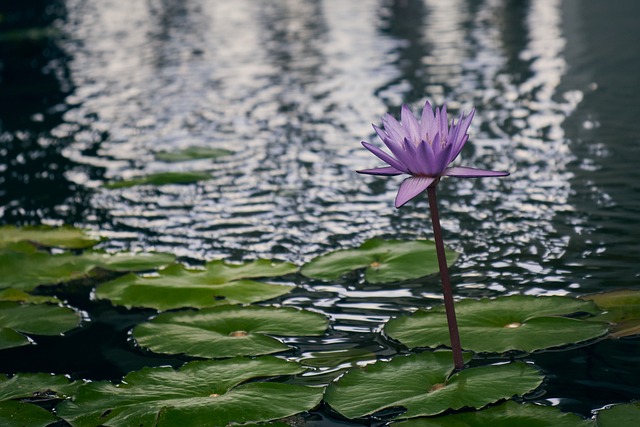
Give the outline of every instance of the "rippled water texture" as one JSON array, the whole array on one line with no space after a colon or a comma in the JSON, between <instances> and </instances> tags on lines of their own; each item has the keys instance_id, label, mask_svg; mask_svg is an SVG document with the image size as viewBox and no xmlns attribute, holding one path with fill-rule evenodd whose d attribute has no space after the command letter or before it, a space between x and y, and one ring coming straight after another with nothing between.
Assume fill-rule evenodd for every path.
<instances>
[{"instance_id":1,"label":"rippled water texture","mask_svg":"<svg viewBox=\"0 0 640 427\"><path fill-rule=\"evenodd\" d=\"M5 74L29 71L45 97L23 102L21 109L7 107L12 95L2 95L0 211L2 223L70 222L108 234L108 248L170 251L188 260L277 258L300 263L331 249L355 246L370 237L430 238L431 234L426 196L397 211L392 204L400 179L357 175L353 170L380 165L359 143L363 139L379 144L371 127L387 111L397 116L402 102L420 109L426 97L437 104L447 101L451 114L478 108L462 157L466 166L511 171L509 178L473 180L445 179L439 186L445 242L463 254L452 271L457 296L513 294L578 294L637 285L640 268L639 243L640 122L635 117L639 95L637 41L640 4L634 0L580 2L576 0L361 0L355 1L69 0L56 2L53 42L35 65L19 67L19 60L5 64ZM436 277L402 289L358 287L342 283L305 285L282 303L318 309L332 316L336 331L371 333L394 312L424 304L423 297L440 298ZM214 178L196 185L103 189L103 181L140 176L154 171L211 171ZM156 152L202 145L234 151L230 157L169 164L153 160Z\"/></svg>"}]
</instances>

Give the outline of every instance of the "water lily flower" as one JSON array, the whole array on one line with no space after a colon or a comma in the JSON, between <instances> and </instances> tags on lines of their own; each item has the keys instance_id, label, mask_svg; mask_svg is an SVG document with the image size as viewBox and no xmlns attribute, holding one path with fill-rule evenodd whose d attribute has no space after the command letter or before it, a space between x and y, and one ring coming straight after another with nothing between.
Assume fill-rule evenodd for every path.
<instances>
[{"instance_id":1,"label":"water lily flower","mask_svg":"<svg viewBox=\"0 0 640 427\"><path fill-rule=\"evenodd\" d=\"M446 176L472 178L506 176L508 172L479 169L461 166L449 166L457 157L467 141L469 136L467 132L475 112L473 109L468 115L461 114L456 123L454 119L449 127L447 118L446 105L434 111L427 100L419 122L406 104L402 106L400 123L390 113L382 117L383 129L373 125L377 134L394 156L388 154L380 148L363 140L362 145L390 166L356 171L363 174L390 176L404 174L412 175L402 182L396 197L395 205L397 209L420 194L430 186L436 185L441 177Z\"/></svg>"}]
</instances>

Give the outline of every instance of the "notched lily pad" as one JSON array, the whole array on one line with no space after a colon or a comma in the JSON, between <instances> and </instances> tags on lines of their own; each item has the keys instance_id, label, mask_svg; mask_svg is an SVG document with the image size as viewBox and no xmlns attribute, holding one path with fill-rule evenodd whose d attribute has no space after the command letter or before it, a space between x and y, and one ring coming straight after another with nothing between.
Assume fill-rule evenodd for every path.
<instances>
[{"instance_id":1,"label":"notched lily pad","mask_svg":"<svg viewBox=\"0 0 640 427\"><path fill-rule=\"evenodd\" d=\"M467 407L479 409L491 403L514 396L520 396L533 390L541 384L543 377L534 367L522 362L468 368L451 375L453 368L452 354L448 351L439 351L403 356L398 356L388 362L380 362L361 368L351 370L329 386L325 394L325 401L335 410L344 416L351 419L364 417L385 409L401 407L407 410L396 418L402 419L436 415L450 409L455 410Z\"/></svg>"},{"instance_id":2,"label":"notched lily pad","mask_svg":"<svg viewBox=\"0 0 640 427\"><path fill-rule=\"evenodd\" d=\"M9 301L0 301L0 349L11 348L30 344L31 340L26 336L31 335L58 335L75 328L81 324L81 315L71 308L48 304L25 304Z\"/></svg>"},{"instance_id":3,"label":"notched lily pad","mask_svg":"<svg viewBox=\"0 0 640 427\"><path fill-rule=\"evenodd\" d=\"M82 383L78 382L71 383L66 377L58 375L51 375L42 373L30 374L19 373L11 377L0 375L0 425L7 427L22 427L27 426L44 427L60 419L56 416L35 404L40 401L46 402L70 397Z\"/></svg>"},{"instance_id":4,"label":"notched lily pad","mask_svg":"<svg viewBox=\"0 0 640 427\"><path fill-rule=\"evenodd\" d=\"M520 404L513 401L508 401L500 405L479 411L475 411L425 418L416 418L391 424L392 427L519 427L595 427L594 421L584 419L574 413L563 413L558 408L554 407L531 404Z\"/></svg>"},{"instance_id":5,"label":"notched lily pad","mask_svg":"<svg viewBox=\"0 0 640 427\"><path fill-rule=\"evenodd\" d=\"M632 403L614 405L608 408L598 411L596 419L597 425L599 427L637 427L640 416L640 402L636 402Z\"/></svg>"},{"instance_id":6,"label":"notched lily pad","mask_svg":"<svg viewBox=\"0 0 640 427\"><path fill-rule=\"evenodd\" d=\"M542 297L516 295L491 299L468 299L457 302L455 306L462 347L470 351L501 353L514 350L527 352L581 342L605 335L608 331L608 323L582 320L579 315L591 315L601 312L593 303L573 298L556 296L550 297ZM396 339L410 348L448 346L450 341L447 321L443 306L430 310L420 310L408 316L402 316L391 320L384 326L384 332L390 337Z\"/></svg>"},{"instance_id":7,"label":"notched lily pad","mask_svg":"<svg viewBox=\"0 0 640 427\"><path fill-rule=\"evenodd\" d=\"M206 264L204 269L189 269L180 264L174 264L162 270L155 276L142 276L131 274L97 286L96 294L98 298L110 300L114 304L130 307L146 307L164 310L186 307L201 308L233 304L247 304L270 299L286 294L292 290L292 286L259 282L247 279L282 276L293 273L299 269L294 264L267 260L258 260L242 264L231 264L217 260Z\"/></svg>"},{"instance_id":8,"label":"notched lily pad","mask_svg":"<svg viewBox=\"0 0 640 427\"><path fill-rule=\"evenodd\" d=\"M640 291L634 290L617 290L614 291L588 295L582 297L583 299L595 302L597 306L606 311L600 315L596 316L595 320L611 322L612 326L610 327L611 335L617 338L636 335L640 334Z\"/></svg>"},{"instance_id":9,"label":"notched lily pad","mask_svg":"<svg viewBox=\"0 0 640 427\"><path fill-rule=\"evenodd\" d=\"M0 249L13 243L22 242L31 242L38 246L49 247L54 247L66 249L85 249L91 247L100 242L100 239L91 237L83 230L68 226L58 227L52 227L43 225L39 226L16 227L10 225L0 226Z\"/></svg>"},{"instance_id":10,"label":"notched lily pad","mask_svg":"<svg viewBox=\"0 0 640 427\"><path fill-rule=\"evenodd\" d=\"M91 251L77 255L69 253L51 254L47 252L37 250L29 245L14 245L9 249L0 250L0 288L13 288L28 291L33 289L40 285L56 284L82 278L88 276L93 269L100 268L107 270L120 272L135 271L145 271L164 266L174 261L175 257L171 254L153 253L120 253L108 254L103 252Z\"/></svg>"},{"instance_id":11,"label":"notched lily pad","mask_svg":"<svg viewBox=\"0 0 640 427\"><path fill-rule=\"evenodd\" d=\"M363 243L359 248L334 251L316 258L303 266L301 272L304 276L324 280L334 280L354 270L365 269L365 279L370 283L388 283L420 278L438 272L438 265L435 245L432 241L421 240L413 241L385 240L374 238ZM446 254L449 265L453 264L457 258L457 253L448 250Z\"/></svg>"},{"instance_id":12,"label":"notched lily pad","mask_svg":"<svg viewBox=\"0 0 640 427\"><path fill-rule=\"evenodd\" d=\"M323 389L276 382L245 381L256 378L298 374L304 370L297 364L267 356L253 359L237 358L220 361L201 361L191 362L176 370L168 367L143 369L126 375L121 384L115 385L109 382L94 382L82 386L72 401L66 401L58 406L57 413L73 426L82 427L105 425L116 427L144 426L225 427L233 423L255 423L275 420L309 410L321 401Z\"/></svg>"},{"instance_id":13,"label":"notched lily pad","mask_svg":"<svg viewBox=\"0 0 640 427\"><path fill-rule=\"evenodd\" d=\"M209 147L193 146L180 151L162 151L155 154L156 159L167 162L178 162L202 159L214 159L232 154L233 152L229 150Z\"/></svg>"},{"instance_id":14,"label":"notched lily pad","mask_svg":"<svg viewBox=\"0 0 640 427\"><path fill-rule=\"evenodd\" d=\"M211 174L204 172L164 172L162 173L157 173L133 179L109 182L104 185L105 188L112 189L127 188L142 185L149 185L158 186L170 184L176 184L183 185L190 184L209 179L211 178Z\"/></svg>"},{"instance_id":15,"label":"notched lily pad","mask_svg":"<svg viewBox=\"0 0 640 427\"><path fill-rule=\"evenodd\" d=\"M271 336L315 336L324 334L327 327L327 319L321 314L289 308L283 308L252 306L243 307L235 306L223 306L195 311L163 313L148 322L136 326L133 331L133 336L139 345L158 353L173 354L185 354L198 357L215 358L269 354L288 350L291 348Z\"/></svg>"}]
</instances>

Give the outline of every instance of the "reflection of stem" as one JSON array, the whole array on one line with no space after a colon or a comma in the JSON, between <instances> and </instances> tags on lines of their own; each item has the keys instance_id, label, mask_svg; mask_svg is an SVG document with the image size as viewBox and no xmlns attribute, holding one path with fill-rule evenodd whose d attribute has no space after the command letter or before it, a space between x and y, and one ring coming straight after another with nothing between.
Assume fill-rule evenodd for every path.
<instances>
[{"instance_id":1,"label":"reflection of stem","mask_svg":"<svg viewBox=\"0 0 640 427\"><path fill-rule=\"evenodd\" d=\"M439 267L441 278L445 307L454 362L454 366L456 370L461 370L464 364L461 347L459 334L455 312L452 290L449 278L448 268L446 258L438 211L436 193L437 180L433 185L428 187L427 191L432 220L433 229Z\"/></svg>"}]
</instances>

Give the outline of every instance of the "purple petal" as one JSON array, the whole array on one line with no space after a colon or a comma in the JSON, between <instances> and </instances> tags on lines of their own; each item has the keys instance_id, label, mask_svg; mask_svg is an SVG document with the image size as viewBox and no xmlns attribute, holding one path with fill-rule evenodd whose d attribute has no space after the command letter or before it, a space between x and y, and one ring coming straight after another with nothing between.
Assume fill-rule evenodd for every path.
<instances>
[{"instance_id":1,"label":"purple petal","mask_svg":"<svg viewBox=\"0 0 640 427\"><path fill-rule=\"evenodd\" d=\"M422 112L420 124L420 134L422 139L426 138L427 134L432 138L432 130L434 119L434 115L433 110L430 103L426 101Z\"/></svg>"},{"instance_id":2,"label":"purple petal","mask_svg":"<svg viewBox=\"0 0 640 427\"><path fill-rule=\"evenodd\" d=\"M508 176L510 172L502 171L498 171L479 169L467 167L458 166L456 167L451 167L446 169L443 174L444 176L461 177L475 178L484 177L495 177Z\"/></svg>"},{"instance_id":3,"label":"purple petal","mask_svg":"<svg viewBox=\"0 0 640 427\"><path fill-rule=\"evenodd\" d=\"M402 206L412 199L417 196L429 187L437 178L433 177L424 177L421 176L417 177L410 177L404 180L401 184L395 200L395 205L397 209Z\"/></svg>"},{"instance_id":4,"label":"purple petal","mask_svg":"<svg viewBox=\"0 0 640 427\"><path fill-rule=\"evenodd\" d=\"M420 136L420 126L418 122L408 106L406 104L402 106L401 113L401 124L404 128L407 134L408 139L416 145L422 138Z\"/></svg>"},{"instance_id":5,"label":"purple petal","mask_svg":"<svg viewBox=\"0 0 640 427\"><path fill-rule=\"evenodd\" d=\"M402 174L403 172L392 167L381 167L383 168L378 168L361 170L357 170L356 172L362 174L376 175L387 176L393 176Z\"/></svg>"},{"instance_id":6,"label":"purple petal","mask_svg":"<svg viewBox=\"0 0 640 427\"><path fill-rule=\"evenodd\" d=\"M437 170L439 168L437 155L435 154L434 145L430 144L426 141L422 141L418 146L417 151L418 158L420 166L419 173L425 175L434 175L441 171Z\"/></svg>"},{"instance_id":7,"label":"purple petal","mask_svg":"<svg viewBox=\"0 0 640 427\"><path fill-rule=\"evenodd\" d=\"M389 114L385 114L381 119L384 126L384 129L390 137L397 142L401 141L407 136L405 131L401 125L394 117Z\"/></svg>"},{"instance_id":8,"label":"purple petal","mask_svg":"<svg viewBox=\"0 0 640 427\"><path fill-rule=\"evenodd\" d=\"M394 168L403 172L409 173L408 169L404 165L394 158L374 145L369 143L365 141L362 141L362 145L371 152L379 158Z\"/></svg>"}]
</instances>

